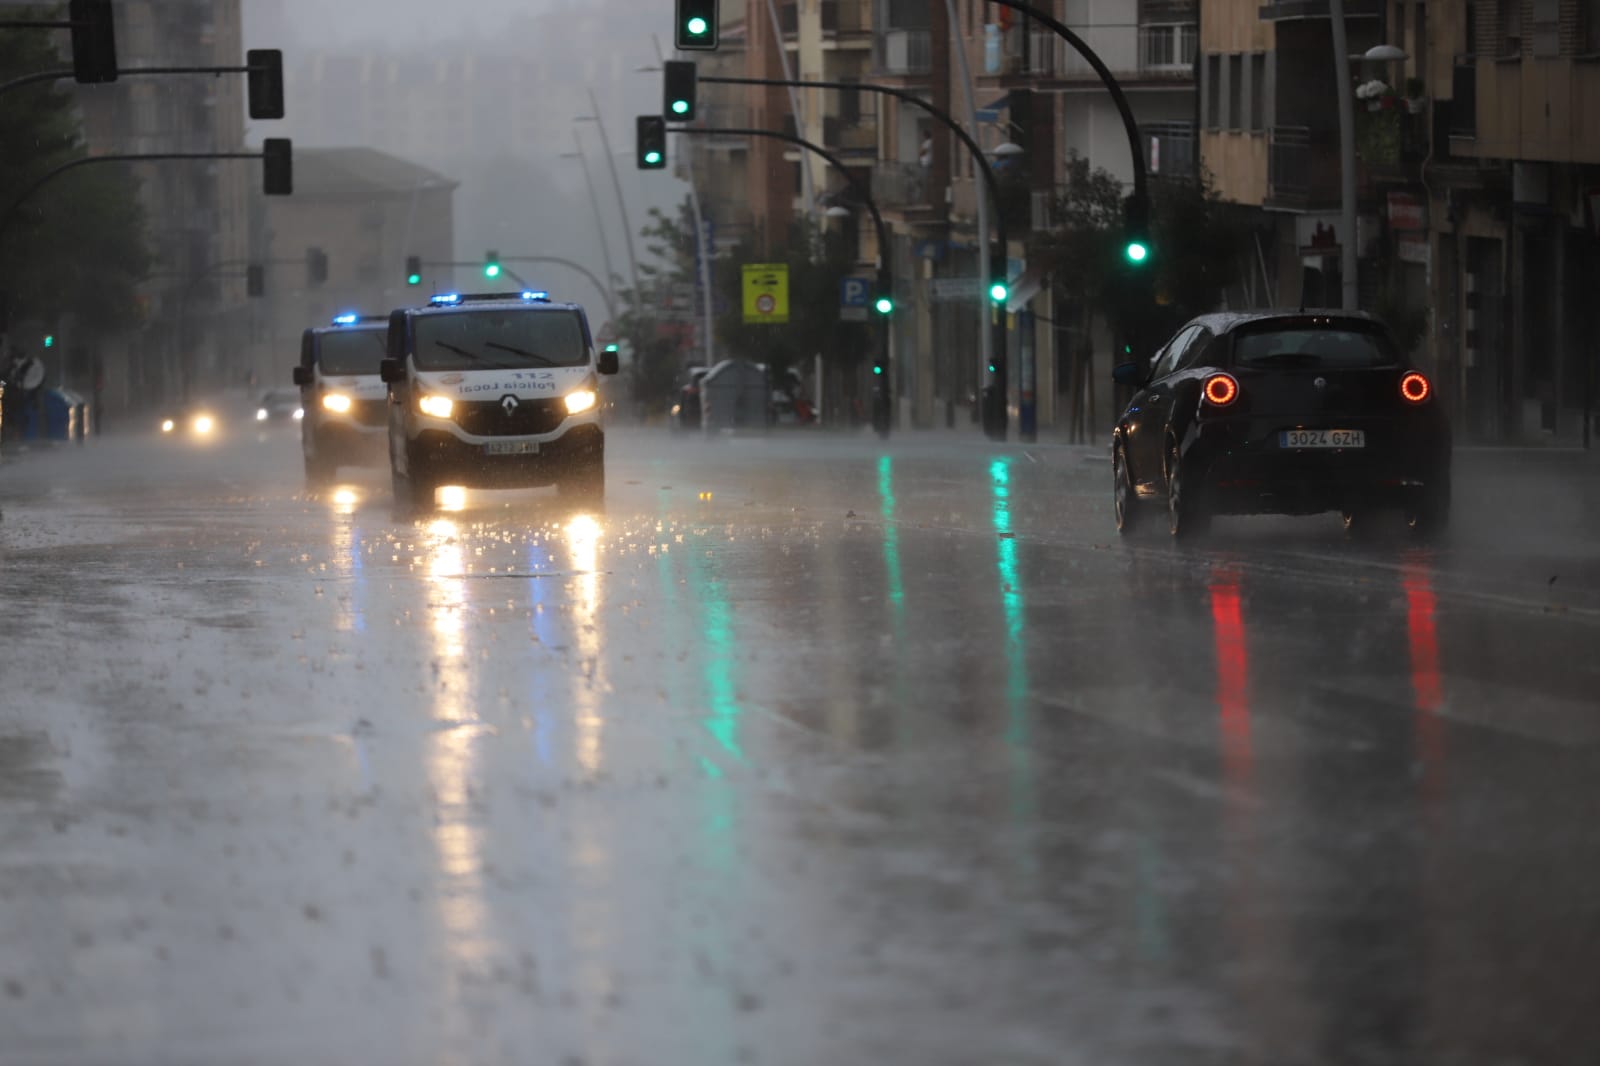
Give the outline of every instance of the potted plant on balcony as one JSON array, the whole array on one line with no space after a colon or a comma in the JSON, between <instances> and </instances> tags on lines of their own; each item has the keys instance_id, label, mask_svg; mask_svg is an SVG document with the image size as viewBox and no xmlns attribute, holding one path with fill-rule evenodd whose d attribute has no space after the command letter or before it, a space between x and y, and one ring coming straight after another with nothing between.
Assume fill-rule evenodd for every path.
<instances>
[{"instance_id":1,"label":"potted plant on balcony","mask_svg":"<svg viewBox=\"0 0 1600 1066\"><path fill-rule=\"evenodd\" d=\"M1356 152L1367 165L1391 166L1399 163L1402 135L1401 122L1406 107L1400 96L1386 83L1378 79L1372 79L1358 86L1355 91L1356 98L1366 104L1365 110L1357 115L1356 132Z\"/></svg>"}]
</instances>

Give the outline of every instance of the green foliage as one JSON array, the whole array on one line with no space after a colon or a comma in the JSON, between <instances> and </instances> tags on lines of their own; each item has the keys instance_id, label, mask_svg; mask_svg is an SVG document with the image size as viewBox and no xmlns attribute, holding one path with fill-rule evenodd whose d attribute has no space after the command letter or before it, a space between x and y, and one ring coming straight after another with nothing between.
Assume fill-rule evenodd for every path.
<instances>
[{"instance_id":1,"label":"green foliage","mask_svg":"<svg viewBox=\"0 0 1600 1066\"><path fill-rule=\"evenodd\" d=\"M0 233L0 291L7 294L13 320L49 320L64 312L76 312L88 327L108 331L138 321L135 286L150 267L136 183L117 163L85 167L53 179L30 197ZM0 210L11 204L34 181L57 166L85 155L79 119L71 95L51 83L14 90L0 100ZM50 31L0 31L0 83L33 72L69 66L57 50Z\"/></svg>"},{"instance_id":2,"label":"green foliage","mask_svg":"<svg viewBox=\"0 0 1600 1066\"><path fill-rule=\"evenodd\" d=\"M740 358L767 364L775 375L820 353L832 367L853 365L863 354L872 334L865 323L840 322L838 314L839 285L854 267L851 251L836 234L823 235L803 222L796 226L784 248L762 256L750 240L712 262L712 284L715 302L722 310L714 319L718 358ZM648 259L640 264L642 293L624 290L621 330L636 353L635 400L650 405L666 398L682 366L697 363L701 353L688 347L691 331L682 324L666 321L660 313L664 291L695 284L696 254L693 212L687 198L672 216L655 208L641 231ZM742 265L757 262L785 262L789 268L790 322L776 325L745 324L742 318Z\"/></svg>"},{"instance_id":3,"label":"green foliage","mask_svg":"<svg viewBox=\"0 0 1600 1066\"><path fill-rule=\"evenodd\" d=\"M1216 308L1225 289L1236 280L1242 239L1207 177L1197 181L1155 181L1151 183L1150 256L1143 264L1131 265L1125 258L1123 187L1115 177L1075 154L1067 160L1064 188L1052 206L1052 228L1031 241L1029 257L1049 268L1057 294L1080 311L1082 328L1089 328L1088 315L1103 311L1119 336L1147 338L1169 332L1186 319Z\"/></svg>"}]
</instances>

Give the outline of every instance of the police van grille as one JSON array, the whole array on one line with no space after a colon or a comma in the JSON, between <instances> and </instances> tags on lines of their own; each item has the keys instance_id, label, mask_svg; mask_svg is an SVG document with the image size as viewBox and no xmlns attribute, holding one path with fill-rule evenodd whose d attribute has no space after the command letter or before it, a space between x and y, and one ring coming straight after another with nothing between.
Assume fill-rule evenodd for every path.
<instances>
[{"instance_id":1,"label":"police van grille","mask_svg":"<svg viewBox=\"0 0 1600 1066\"><path fill-rule=\"evenodd\" d=\"M380 400L370 399L368 400L356 400L353 404L351 413L355 421L365 426L382 426L387 422L387 399Z\"/></svg>"},{"instance_id":2,"label":"police van grille","mask_svg":"<svg viewBox=\"0 0 1600 1066\"><path fill-rule=\"evenodd\" d=\"M563 399L522 399L508 414L501 400L481 402L457 402L453 420L466 432L476 436L516 436L546 434L557 428L565 416Z\"/></svg>"}]
</instances>

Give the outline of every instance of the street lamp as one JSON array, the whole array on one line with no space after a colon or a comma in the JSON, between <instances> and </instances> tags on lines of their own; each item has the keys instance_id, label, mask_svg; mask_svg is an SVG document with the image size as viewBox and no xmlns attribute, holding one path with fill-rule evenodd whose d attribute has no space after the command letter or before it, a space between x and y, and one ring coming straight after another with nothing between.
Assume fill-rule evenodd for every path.
<instances>
[{"instance_id":1,"label":"street lamp","mask_svg":"<svg viewBox=\"0 0 1600 1066\"><path fill-rule=\"evenodd\" d=\"M1348 65L1352 61L1392 61L1406 58L1406 53L1398 47L1386 44L1374 46L1358 57L1349 55L1345 21L1344 0L1329 0L1329 12L1335 63L1340 155L1340 230L1341 305L1344 310L1357 310L1359 302L1358 287L1356 197L1353 96Z\"/></svg>"}]
</instances>

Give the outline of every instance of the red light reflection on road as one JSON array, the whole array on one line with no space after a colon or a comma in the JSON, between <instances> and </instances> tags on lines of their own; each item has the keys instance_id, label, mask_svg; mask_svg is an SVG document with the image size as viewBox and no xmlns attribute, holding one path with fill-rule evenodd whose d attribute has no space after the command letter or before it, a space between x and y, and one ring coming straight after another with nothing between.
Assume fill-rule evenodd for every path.
<instances>
[{"instance_id":1,"label":"red light reflection on road","mask_svg":"<svg viewBox=\"0 0 1600 1066\"><path fill-rule=\"evenodd\" d=\"M1432 588L1432 568L1425 554L1413 552L1402 565L1402 586L1406 599L1411 678L1414 697L1414 731L1417 757L1422 764L1424 789L1436 799L1442 787L1445 743L1443 721L1438 713L1443 701L1442 680L1439 662L1435 594Z\"/></svg>"},{"instance_id":2,"label":"red light reflection on road","mask_svg":"<svg viewBox=\"0 0 1600 1066\"><path fill-rule=\"evenodd\" d=\"M1219 567L1213 570L1209 591L1214 634L1217 677L1217 693L1224 773L1230 787L1247 786L1252 768L1251 726L1248 688L1249 662L1241 604L1239 573L1231 568Z\"/></svg>"}]
</instances>

